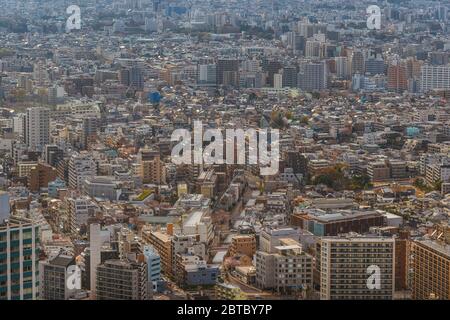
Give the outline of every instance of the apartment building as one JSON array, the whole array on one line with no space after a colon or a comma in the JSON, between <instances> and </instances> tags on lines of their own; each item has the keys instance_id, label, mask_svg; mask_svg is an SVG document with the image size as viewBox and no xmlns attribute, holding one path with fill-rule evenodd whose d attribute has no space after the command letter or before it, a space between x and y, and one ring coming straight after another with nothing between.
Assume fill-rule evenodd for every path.
<instances>
[{"instance_id":1,"label":"apartment building","mask_svg":"<svg viewBox=\"0 0 450 320\"><path fill-rule=\"evenodd\" d=\"M424 240L416 240L412 242L411 249L413 257L412 262L412 268L413 272L412 281L412 298L421 300L424 299L435 299L450 300L450 245L446 244L442 242L429 239Z\"/></svg>"},{"instance_id":2,"label":"apartment building","mask_svg":"<svg viewBox=\"0 0 450 320\"><path fill-rule=\"evenodd\" d=\"M320 279L320 294L321 300L331 300L376 299L387 300L393 298L395 278L394 265L395 267L395 242L393 238L379 237L369 237L348 235L339 237L325 237L321 239L319 247L317 260L319 261ZM379 287L372 288L368 283L372 283L370 279L373 266L379 271Z\"/></svg>"},{"instance_id":3,"label":"apartment building","mask_svg":"<svg viewBox=\"0 0 450 320\"><path fill-rule=\"evenodd\" d=\"M256 256L256 284L258 288L274 290L278 292L287 292L293 290L298 290L312 287L313 279L313 257L302 250L301 246L297 241L287 238L285 239L280 239L280 245L275 246L275 252L271 253L262 251L257 251Z\"/></svg>"},{"instance_id":4,"label":"apartment building","mask_svg":"<svg viewBox=\"0 0 450 320\"><path fill-rule=\"evenodd\" d=\"M0 300L36 300L39 296L38 288L39 284L39 267L38 263L39 259L39 227L30 220L22 218L11 216L8 221L0 225Z\"/></svg>"},{"instance_id":5,"label":"apartment building","mask_svg":"<svg viewBox=\"0 0 450 320\"><path fill-rule=\"evenodd\" d=\"M147 264L144 262L138 262L123 260L112 260L108 260L97 266L96 293L96 300L148 300L148 283Z\"/></svg>"}]
</instances>

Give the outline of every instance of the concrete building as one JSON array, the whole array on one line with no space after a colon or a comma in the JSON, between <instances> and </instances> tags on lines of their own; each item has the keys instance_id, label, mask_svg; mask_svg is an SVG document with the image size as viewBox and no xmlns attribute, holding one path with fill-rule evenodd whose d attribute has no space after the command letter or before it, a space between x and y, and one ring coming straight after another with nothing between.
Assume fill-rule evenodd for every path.
<instances>
[{"instance_id":1,"label":"concrete building","mask_svg":"<svg viewBox=\"0 0 450 320\"><path fill-rule=\"evenodd\" d=\"M144 242L153 247L155 251L159 254L161 263L161 269L165 275L172 275L172 264L171 241L172 235L158 231L152 231L149 229L142 229L142 238Z\"/></svg>"},{"instance_id":2,"label":"concrete building","mask_svg":"<svg viewBox=\"0 0 450 320\"><path fill-rule=\"evenodd\" d=\"M85 152L81 153L74 153L71 157L69 161L68 169L69 177L69 187L73 189L81 190L83 182L86 178L96 176L97 172L97 167L95 162L91 154Z\"/></svg>"},{"instance_id":3,"label":"concrete building","mask_svg":"<svg viewBox=\"0 0 450 320\"><path fill-rule=\"evenodd\" d=\"M212 240L214 236L212 220L208 210L196 210L189 214L189 216L183 220L182 225L182 234L189 235L199 235L200 240L201 242L209 244Z\"/></svg>"},{"instance_id":4,"label":"concrete building","mask_svg":"<svg viewBox=\"0 0 450 320\"><path fill-rule=\"evenodd\" d=\"M395 243L393 238L355 236L349 235L338 237L326 237L322 238L318 246L317 255L318 268L320 271L320 294L321 300L331 300L376 299L392 299L394 291L395 277ZM380 272L373 276L379 276L379 283L375 282L375 287L372 289L371 273L372 267Z\"/></svg>"},{"instance_id":5,"label":"concrete building","mask_svg":"<svg viewBox=\"0 0 450 320\"><path fill-rule=\"evenodd\" d=\"M39 296L39 268L38 264L39 258L39 227L30 220L11 216L7 223L0 224L0 300L36 300Z\"/></svg>"},{"instance_id":6,"label":"concrete building","mask_svg":"<svg viewBox=\"0 0 450 320\"><path fill-rule=\"evenodd\" d=\"M96 300L148 300L148 295L147 264L144 262L139 262L120 260L108 260L97 266L96 291Z\"/></svg>"},{"instance_id":7,"label":"concrete building","mask_svg":"<svg viewBox=\"0 0 450 320\"><path fill-rule=\"evenodd\" d=\"M10 212L10 204L9 202L10 198L8 192L2 191L0 191L0 225L5 219L9 218Z\"/></svg>"},{"instance_id":8,"label":"concrete building","mask_svg":"<svg viewBox=\"0 0 450 320\"><path fill-rule=\"evenodd\" d=\"M38 163L37 165L30 170L29 177L29 187L30 191L35 192L39 192L43 188L47 188L49 183L55 180L57 176L57 173L55 168L47 164L42 163Z\"/></svg>"},{"instance_id":9,"label":"concrete building","mask_svg":"<svg viewBox=\"0 0 450 320\"><path fill-rule=\"evenodd\" d=\"M62 254L59 255L48 261L41 261L39 266L40 268L40 299L45 300L68 300L76 290L68 288L67 284L70 274L68 270L69 266L75 266L75 261L74 257ZM80 273L80 285L81 283L81 271Z\"/></svg>"},{"instance_id":10,"label":"concrete building","mask_svg":"<svg viewBox=\"0 0 450 320\"><path fill-rule=\"evenodd\" d=\"M260 251L256 252L256 285L261 288L275 290L278 292L290 292L303 289L311 288L313 281L313 257L303 251L300 244L295 240L287 238L288 239L280 239L280 245L275 246L275 253Z\"/></svg>"},{"instance_id":11,"label":"concrete building","mask_svg":"<svg viewBox=\"0 0 450 320\"><path fill-rule=\"evenodd\" d=\"M242 254L246 255L251 258L253 258L253 257L256 252L256 239L254 235L237 235L232 238L228 253L231 257L237 254Z\"/></svg>"},{"instance_id":12,"label":"concrete building","mask_svg":"<svg viewBox=\"0 0 450 320\"><path fill-rule=\"evenodd\" d=\"M411 245L411 249L413 257L412 264L412 298L421 300L424 299L431 299L450 300L450 245L433 240L414 240Z\"/></svg>"},{"instance_id":13,"label":"concrete building","mask_svg":"<svg viewBox=\"0 0 450 320\"><path fill-rule=\"evenodd\" d=\"M25 119L25 141L28 147L32 149L41 150L45 145L49 143L50 131L50 127L49 123L50 117L50 109L38 107L35 107L27 109Z\"/></svg>"},{"instance_id":14,"label":"concrete building","mask_svg":"<svg viewBox=\"0 0 450 320\"><path fill-rule=\"evenodd\" d=\"M107 199L111 201L118 200L121 193L121 183L115 180L115 177L105 176L94 176L92 177L86 177L82 182L82 189L83 193L90 196L94 198Z\"/></svg>"},{"instance_id":15,"label":"concrete building","mask_svg":"<svg viewBox=\"0 0 450 320\"><path fill-rule=\"evenodd\" d=\"M142 182L145 184L149 183L152 184L164 184L166 179L165 167L163 162L161 160L159 151L150 150L150 149L145 148L141 149L138 155L138 161L140 168L140 174L142 178Z\"/></svg>"}]
</instances>

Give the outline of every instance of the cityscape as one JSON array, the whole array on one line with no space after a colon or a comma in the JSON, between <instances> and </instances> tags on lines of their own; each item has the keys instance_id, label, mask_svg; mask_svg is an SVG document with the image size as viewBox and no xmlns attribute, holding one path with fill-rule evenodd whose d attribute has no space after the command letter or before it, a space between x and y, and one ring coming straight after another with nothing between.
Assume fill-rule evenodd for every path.
<instances>
[{"instance_id":1,"label":"cityscape","mask_svg":"<svg viewBox=\"0 0 450 320\"><path fill-rule=\"evenodd\" d=\"M450 300L450 1L410 0L118 0L0 0L0 300L124 300L183 301L176 314L205 317L215 314L271 315L273 300ZM184 303L196 300L226 300L224 310Z\"/></svg>"}]
</instances>

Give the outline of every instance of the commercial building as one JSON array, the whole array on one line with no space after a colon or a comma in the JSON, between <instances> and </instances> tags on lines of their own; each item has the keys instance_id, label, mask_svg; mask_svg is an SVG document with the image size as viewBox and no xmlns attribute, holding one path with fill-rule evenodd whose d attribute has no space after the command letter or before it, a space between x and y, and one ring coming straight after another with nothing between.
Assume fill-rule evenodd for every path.
<instances>
[{"instance_id":1,"label":"commercial building","mask_svg":"<svg viewBox=\"0 0 450 320\"><path fill-rule=\"evenodd\" d=\"M291 219L292 224L310 232L317 236L333 236L350 232L365 233L369 231L370 227L377 226L382 226L385 224L383 215L376 211L348 210L333 210L330 212L318 209L312 209L299 212L293 214Z\"/></svg>"}]
</instances>

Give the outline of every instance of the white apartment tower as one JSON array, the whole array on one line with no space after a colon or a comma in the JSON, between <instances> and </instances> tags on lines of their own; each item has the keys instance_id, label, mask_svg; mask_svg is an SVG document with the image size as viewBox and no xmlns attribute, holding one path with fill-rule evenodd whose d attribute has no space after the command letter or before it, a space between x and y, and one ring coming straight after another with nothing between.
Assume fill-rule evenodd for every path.
<instances>
[{"instance_id":1,"label":"white apartment tower","mask_svg":"<svg viewBox=\"0 0 450 320\"><path fill-rule=\"evenodd\" d=\"M50 130L49 126L50 114L50 110L47 108L38 107L35 107L27 109L25 121L25 141L28 147L32 149L41 149L47 144L49 144Z\"/></svg>"}]
</instances>

